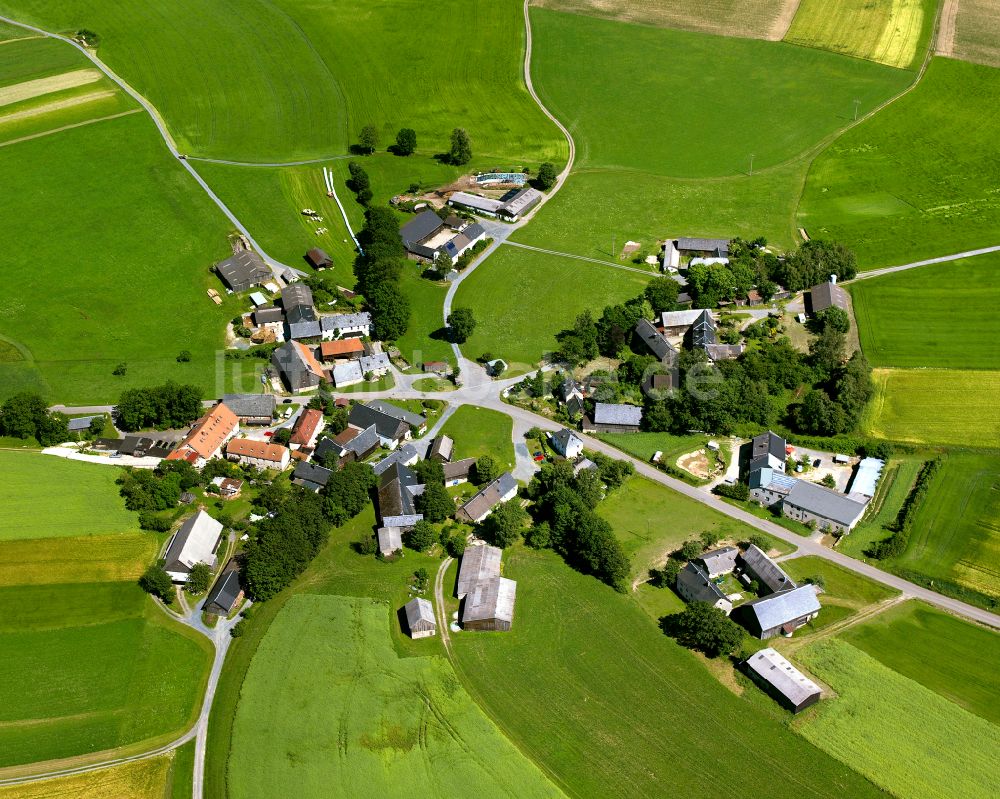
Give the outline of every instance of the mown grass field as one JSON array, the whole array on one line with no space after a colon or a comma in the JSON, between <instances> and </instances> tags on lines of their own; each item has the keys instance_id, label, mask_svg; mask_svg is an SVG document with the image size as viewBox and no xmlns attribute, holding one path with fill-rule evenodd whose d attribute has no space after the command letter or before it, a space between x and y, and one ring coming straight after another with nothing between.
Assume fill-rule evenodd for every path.
<instances>
[{"instance_id":1,"label":"mown grass field","mask_svg":"<svg viewBox=\"0 0 1000 799\"><path fill-rule=\"evenodd\" d=\"M471 792L491 796L561 796L541 772L509 743L460 686L449 663L441 657L398 657L387 631L387 606L369 599L300 595L290 600L281 611L257 651L245 681L235 721L229 771L230 795L237 798L291 793L300 797L327 796L332 784L343 794L373 793L387 795L415 792L438 796L452 796Z\"/></svg>"},{"instance_id":2,"label":"mown grass field","mask_svg":"<svg viewBox=\"0 0 1000 799\"><path fill-rule=\"evenodd\" d=\"M162 799L169 784L175 758L168 755L133 762L111 768L15 786L0 787L0 799Z\"/></svg>"},{"instance_id":3,"label":"mown grass field","mask_svg":"<svg viewBox=\"0 0 1000 799\"><path fill-rule=\"evenodd\" d=\"M598 317L605 305L630 299L641 293L647 281L645 276L596 264L508 247L501 247L459 286L453 305L472 307L478 326L462 350L473 357L488 352L507 361L512 370L529 371L543 355L557 349L556 333L572 325L577 315L588 308Z\"/></svg>"},{"instance_id":4,"label":"mown grass field","mask_svg":"<svg viewBox=\"0 0 1000 799\"><path fill-rule=\"evenodd\" d=\"M345 0L321 6L289 0L270 3L254 0L241 3L238 16L223 7L189 0L145 3L142 7L72 0L56 7L38 0L7 0L1 5L9 14L58 30L89 28L101 33L100 57L152 101L167 121L180 149L191 154L258 162L344 154L364 124L377 125L387 145L401 126L416 128L422 147L442 151L453 127L467 126L477 151L500 156L558 160L565 157L565 142L530 99L520 79L524 30L520 4L515 0L435 3L432 7L413 0L395 0L360 11ZM413 39L414 31L420 31L419 47Z\"/></svg>"},{"instance_id":5,"label":"mown grass field","mask_svg":"<svg viewBox=\"0 0 1000 799\"><path fill-rule=\"evenodd\" d=\"M967 445L974 442L985 446L994 445L1000 438L1000 419L997 414L995 398L1000 390L1000 372L984 371L929 369L875 369L876 395L862 423L868 434L893 440L917 443Z\"/></svg>"},{"instance_id":6,"label":"mown grass field","mask_svg":"<svg viewBox=\"0 0 1000 799\"><path fill-rule=\"evenodd\" d=\"M837 637L862 650L902 676L915 681L995 725L1000 724L1000 699L996 687L995 665L1000 657L1000 634L967 622L918 602L911 601L890 609L858 625L842 631Z\"/></svg>"},{"instance_id":7,"label":"mown grass field","mask_svg":"<svg viewBox=\"0 0 1000 799\"><path fill-rule=\"evenodd\" d=\"M648 797L701 794L705 788L705 763L712 763L712 791L720 795L745 795L766 792L777 797L826 796L876 797L877 791L870 784L719 684L697 658L665 637L635 601L566 566L554 554L517 548L505 552L505 574L518 581L517 611L512 633L499 636L460 633L453 640L463 680L490 715L572 795Z\"/></svg>"},{"instance_id":8,"label":"mown grass field","mask_svg":"<svg viewBox=\"0 0 1000 799\"><path fill-rule=\"evenodd\" d=\"M60 537L43 542L33 539L13 539L0 542L0 585L33 585L135 581L155 557L160 543L156 537L147 532L136 532L78 537Z\"/></svg>"},{"instance_id":9,"label":"mown grass field","mask_svg":"<svg viewBox=\"0 0 1000 799\"><path fill-rule=\"evenodd\" d=\"M797 637L818 630L852 616L868 606L898 596L898 592L840 567L824 559L812 555L783 561L781 565L790 576L800 584L805 583L807 579L821 577L823 582L823 592L821 596L822 610L816 619L808 623Z\"/></svg>"},{"instance_id":10,"label":"mown grass field","mask_svg":"<svg viewBox=\"0 0 1000 799\"><path fill-rule=\"evenodd\" d=\"M597 435L600 439L641 460L649 462L657 451L663 452L663 462L672 463L681 455L704 447L706 440L705 436L697 434L679 436L668 433L604 433Z\"/></svg>"},{"instance_id":11,"label":"mown grass field","mask_svg":"<svg viewBox=\"0 0 1000 799\"><path fill-rule=\"evenodd\" d=\"M445 334L443 305L448 285L421 278L420 273L422 267L408 260L403 267L399 287L410 302L411 313L409 325L405 334L395 342L403 357L411 364L419 367L424 361L442 361L454 364L455 356Z\"/></svg>"},{"instance_id":12,"label":"mown grass field","mask_svg":"<svg viewBox=\"0 0 1000 799\"><path fill-rule=\"evenodd\" d=\"M4 473L4 502L5 512L0 520L0 540L103 535L137 530L137 514L125 510L115 482L120 473L119 469L28 452L0 451L0 472Z\"/></svg>"},{"instance_id":13,"label":"mown grass field","mask_svg":"<svg viewBox=\"0 0 1000 799\"><path fill-rule=\"evenodd\" d=\"M571 130L577 143L577 167L639 170L659 175L698 178L740 175L749 171L749 155L755 154L754 167L758 171L795 157L844 126L854 117L853 99L860 98L862 114L903 89L914 77L906 72L821 51L742 39L719 39L703 35L632 25L539 9L532 12L535 43L532 74L545 105Z\"/></svg>"},{"instance_id":14,"label":"mown grass field","mask_svg":"<svg viewBox=\"0 0 1000 799\"><path fill-rule=\"evenodd\" d=\"M916 68L925 55L934 26L938 0L821 0L801 0L789 30L784 38L786 42L824 49L901 68Z\"/></svg>"},{"instance_id":15,"label":"mown grass field","mask_svg":"<svg viewBox=\"0 0 1000 799\"><path fill-rule=\"evenodd\" d=\"M462 405L447 419L440 433L452 437L455 442L455 450L453 460L491 455L501 468L509 469L514 467L513 422L511 417L496 411L469 405Z\"/></svg>"},{"instance_id":16,"label":"mown grass field","mask_svg":"<svg viewBox=\"0 0 1000 799\"><path fill-rule=\"evenodd\" d=\"M1000 370L1000 318L996 313L1000 290L995 280L1000 268L1000 253L987 255L920 268L857 282L849 286L864 353L872 365L896 367Z\"/></svg>"},{"instance_id":17,"label":"mown grass field","mask_svg":"<svg viewBox=\"0 0 1000 799\"><path fill-rule=\"evenodd\" d=\"M991 169L982 168L992 160L994 144L1000 134L1000 117L982 112L1000 92L1000 71L944 58L934 58L917 88L836 140L813 162L798 213L799 222L813 238L826 237L847 242L855 249L861 269L894 265L986 246L1000 241L1000 201Z\"/></svg>"},{"instance_id":18,"label":"mown grass field","mask_svg":"<svg viewBox=\"0 0 1000 799\"><path fill-rule=\"evenodd\" d=\"M1000 16L993 0L960 0L957 10L952 53L955 57L994 67L1000 67Z\"/></svg>"},{"instance_id":19,"label":"mown grass field","mask_svg":"<svg viewBox=\"0 0 1000 799\"><path fill-rule=\"evenodd\" d=\"M823 701L794 725L803 736L901 799L914 799L932 796L960 796L972 799L987 799L996 795L996 776L1000 768L1000 728L958 706L917 682L904 677L855 647L834 638L810 645L795 655L808 669L837 691L838 697ZM914 768L913 763L923 763L922 768Z\"/></svg>"}]
</instances>

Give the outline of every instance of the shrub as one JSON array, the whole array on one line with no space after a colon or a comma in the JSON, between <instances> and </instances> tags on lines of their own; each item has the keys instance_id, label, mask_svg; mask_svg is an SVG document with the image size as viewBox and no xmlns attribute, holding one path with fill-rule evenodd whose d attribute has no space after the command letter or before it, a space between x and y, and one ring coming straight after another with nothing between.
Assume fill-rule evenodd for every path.
<instances>
[{"instance_id":1,"label":"shrub","mask_svg":"<svg viewBox=\"0 0 1000 799\"><path fill-rule=\"evenodd\" d=\"M700 651L711 657L730 654L740 647L744 638L744 631L722 611L705 602L695 601L690 604L681 612L665 616L660 619L660 625L664 633L674 638L683 646Z\"/></svg>"}]
</instances>

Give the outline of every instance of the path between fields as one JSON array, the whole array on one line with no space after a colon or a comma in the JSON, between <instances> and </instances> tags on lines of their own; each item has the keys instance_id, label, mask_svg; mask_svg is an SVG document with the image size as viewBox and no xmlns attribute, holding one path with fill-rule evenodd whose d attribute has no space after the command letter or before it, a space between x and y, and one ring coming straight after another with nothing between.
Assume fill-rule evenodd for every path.
<instances>
[{"instance_id":1,"label":"path between fields","mask_svg":"<svg viewBox=\"0 0 1000 799\"><path fill-rule=\"evenodd\" d=\"M954 254L927 259L902 265L866 271L858 274L851 282L878 277L919 267L949 262L996 252L1000 252L1000 245L986 247L967 251Z\"/></svg>"}]
</instances>

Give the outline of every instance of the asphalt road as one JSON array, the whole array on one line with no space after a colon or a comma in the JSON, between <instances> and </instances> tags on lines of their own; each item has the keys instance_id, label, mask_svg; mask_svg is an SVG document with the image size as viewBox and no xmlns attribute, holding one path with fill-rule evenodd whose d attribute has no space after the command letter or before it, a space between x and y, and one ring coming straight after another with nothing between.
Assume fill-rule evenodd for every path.
<instances>
[{"instance_id":1,"label":"asphalt road","mask_svg":"<svg viewBox=\"0 0 1000 799\"><path fill-rule=\"evenodd\" d=\"M872 270L860 273L850 282L873 278L924 266L954 261L1000 251L1000 245L960 252L950 255L932 258L892 267Z\"/></svg>"}]
</instances>

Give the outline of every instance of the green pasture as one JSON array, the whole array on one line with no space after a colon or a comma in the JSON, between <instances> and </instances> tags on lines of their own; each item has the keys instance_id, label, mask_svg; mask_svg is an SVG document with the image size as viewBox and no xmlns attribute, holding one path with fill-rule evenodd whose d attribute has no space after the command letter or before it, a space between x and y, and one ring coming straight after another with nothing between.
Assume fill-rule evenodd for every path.
<instances>
[{"instance_id":1,"label":"green pasture","mask_svg":"<svg viewBox=\"0 0 1000 799\"><path fill-rule=\"evenodd\" d=\"M0 22L0 41L6 42L26 37L35 36L33 32L24 29L4 22Z\"/></svg>"},{"instance_id":2,"label":"green pasture","mask_svg":"<svg viewBox=\"0 0 1000 799\"><path fill-rule=\"evenodd\" d=\"M514 465L513 422L511 417L497 411L470 405L461 405L447 420L441 430L441 434L450 436L456 442L453 460L490 455L502 469L512 469Z\"/></svg>"},{"instance_id":3,"label":"green pasture","mask_svg":"<svg viewBox=\"0 0 1000 799\"><path fill-rule=\"evenodd\" d=\"M985 371L930 369L876 369L874 375L876 390L875 398L867 410L862 425L869 435L912 443L995 446L1000 439L1000 419L997 415L995 399L1000 391L1000 371Z\"/></svg>"},{"instance_id":4,"label":"green pasture","mask_svg":"<svg viewBox=\"0 0 1000 799\"><path fill-rule=\"evenodd\" d=\"M588 308L597 318L605 305L630 299L641 293L647 281L646 276L596 264L509 247L501 247L459 286L453 305L472 307L478 324L463 350L474 357L486 352L502 358L514 369L529 372L544 354L557 348L556 333L572 325L577 315Z\"/></svg>"},{"instance_id":5,"label":"green pasture","mask_svg":"<svg viewBox=\"0 0 1000 799\"><path fill-rule=\"evenodd\" d=\"M0 196L0 220L20 233L8 241L0 273L18 288L0 300L0 333L20 345L21 361L0 362L0 396L22 389L36 389L54 401L75 403L115 401L124 387L159 383L167 379L198 384L210 395L222 394L223 386L215 386L217 352L223 344L223 328L239 305L234 298L217 307L206 295L207 288L222 288L209 267L229 253L226 222L194 181L170 159L148 118L138 113L0 149L0 173L4 174L5 190ZM176 363L176 354L183 348L193 353L191 363ZM128 365L124 378L111 374L120 361Z\"/></svg>"},{"instance_id":6,"label":"green pasture","mask_svg":"<svg viewBox=\"0 0 1000 799\"><path fill-rule=\"evenodd\" d=\"M789 731L770 715L730 692L714 678L700 659L664 636L637 603L563 564L556 555L518 547L505 552L504 574L519 581L514 631L503 635L460 633L452 638L463 681L489 715L570 794L577 796L661 797L665 795L699 795L705 791L706 763L711 763L711 791L717 795L822 796L876 797L878 791L862 778Z\"/></svg>"},{"instance_id":7,"label":"green pasture","mask_svg":"<svg viewBox=\"0 0 1000 799\"><path fill-rule=\"evenodd\" d=\"M716 177L746 174L753 154L755 170L774 166L799 156L853 121L855 98L860 100L860 113L866 113L905 88L914 79L912 73L822 51L773 42L718 37L621 23L535 8L531 13L535 40L532 77L545 104L573 133L578 149L578 168L608 168L682 177Z\"/></svg>"},{"instance_id":8,"label":"green pasture","mask_svg":"<svg viewBox=\"0 0 1000 799\"><path fill-rule=\"evenodd\" d=\"M840 639L865 652L899 674L924 686L995 725L1000 724L1000 698L996 689L995 665L1000 659L1000 634L912 600L838 633Z\"/></svg>"},{"instance_id":9,"label":"green pasture","mask_svg":"<svg viewBox=\"0 0 1000 799\"><path fill-rule=\"evenodd\" d=\"M195 757L195 741L192 740L174 750L174 756L171 764L170 777L170 790L169 799L188 799L192 794L192 788ZM150 799L160 799L159 795Z\"/></svg>"},{"instance_id":10,"label":"green pasture","mask_svg":"<svg viewBox=\"0 0 1000 799\"><path fill-rule=\"evenodd\" d=\"M786 42L824 49L901 68L917 68L924 58L934 28L938 2L933 0L801 0L789 29L784 38Z\"/></svg>"},{"instance_id":11,"label":"green pasture","mask_svg":"<svg viewBox=\"0 0 1000 799\"><path fill-rule=\"evenodd\" d=\"M137 528L137 514L125 510L115 482L121 471L112 467L69 460L32 452L0 451L0 473L4 474L4 513L0 519L0 540L103 535L133 531Z\"/></svg>"},{"instance_id":12,"label":"green pasture","mask_svg":"<svg viewBox=\"0 0 1000 799\"><path fill-rule=\"evenodd\" d=\"M799 635L805 635L847 618L868 606L898 596L899 592L856 574L820 557L805 556L782 561L782 567L797 583L802 584L811 578L822 577L823 589L820 599L823 607L817 618L809 622Z\"/></svg>"},{"instance_id":13,"label":"green pasture","mask_svg":"<svg viewBox=\"0 0 1000 799\"><path fill-rule=\"evenodd\" d=\"M160 543L157 537L147 532L116 532L109 535L91 534L80 537L54 537L38 539L11 539L0 541L0 586L93 583L112 581L135 581L156 556ZM99 492L94 490L94 504L101 505Z\"/></svg>"},{"instance_id":14,"label":"green pasture","mask_svg":"<svg viewBox=\"0 0 1000 799\"><path fill-rule=\"evenodd\" d=\"M1000 291L996 279L1000 271L1000 252L914 269L854 283L850 288L863 351L872 365L908 368L939 367L949 369L1000 369L1000 317L996 312Z\"/></svg>"},{"instance_id":15,"label":"green pasture","mask_svg":"<svg viewBox=\"0 0 1000 799\"><path fill-rule=\"evenodd\" d=\"M453 796L466 793L503 797L561 795L536 766L514 748L462 689L448 661L440 657L398 657L385 628L390 619L386 606L369 599L302 595L292 598L280 612L257 651L244 682L233 731L233 748L229 765L230 795L237 798L291 793L300 797L328 796L331 784L344 794L398 795L412 792L435 796Z\"/></svg>"},{"instance_id":16,"label":"green pasture","mask_svg":"<svg viewBox=\"0 0 1000 799\"><path fill-rule=\"evenodd\" d=\"M73 48L56 40L36 38L8 42L0 50L0 87L51 76L92 66L86 58ZM27 36L32 32L21 29L15 29Z\"/></svg>"},{"instance_id":17,"label":"green pasture","mask_svg":"<svg viewBox=\"0 0 1000 799\"><path fill-rule=\"evenodd\" d=\"M996 775L1000 769L1000 728L886 666L864 652L838 639L829 639L812 644L796 653L797 660L837 692L837 697L826 699L794 725L813 744L851 767L900 799L922 799L929 796L961 796L970 799L988 799L996 794Z\"/></svg>"},{"instance_id":18,"label":"green pasture","mask_svg":"<svg viewBox=\"0 0 1000 799\"><path fill-rule=\"evenodd\" d=\"M996 141L1000 134L1000 119L983 111L1000 92L1000 70L936 57L915 89L832 143L813 162L799 208L798 221L813 238L833 238L847 243L856 251L861 269L901 264L995 244L1000 240L1000 202L993 171L983 166L992 160Z\"/></svg>"},{"instance_id":19,"label":"green pasture","mask_svg":"<svg viewBox=\"0 0 1000 799\"><path fill-rule=\"evenodd\" d=\"M395 342L404 359L416 367L426 361L442 361L454 363L454 354L444 332L443 304L448 285L424 279L420 275L421 267L408 260L403 266L399 285L402 292L409 300L411 312L409 325L405 334Z\"/></svg>"}]
</instances>

